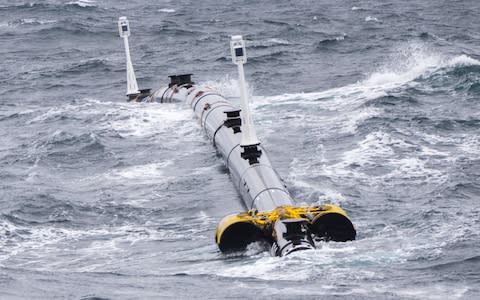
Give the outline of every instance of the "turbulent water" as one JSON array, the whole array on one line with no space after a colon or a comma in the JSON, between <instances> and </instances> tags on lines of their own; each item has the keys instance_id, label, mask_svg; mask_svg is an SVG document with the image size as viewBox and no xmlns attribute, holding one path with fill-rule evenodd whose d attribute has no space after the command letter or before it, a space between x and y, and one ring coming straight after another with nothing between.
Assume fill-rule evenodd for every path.
<instances>
[{"instance_id":1,"label":"turbulent water","mask_svg":"<svg viewBox=\"0 0 480 300\"><path fill-rule=\"evenodd\" d=\"M476 0L454 1L312 1L192 1L34 0L29 2L1 0L0 11L0 299L479 299L480 291L480 3ZM242 33L247 39L248 62L245 67L258 135L297 203L339 203L349 214L358 232L356 242L324 243L314 251L298 252L284 258L272 257L256 244L242 254L223 256L212 241L217 223L224 216L244 209L224 167L187 104L126 104L125 57L116 22L123 14L130 19L132 57L140 87L164 87L168 75L192 72L196 82L209 84L234 101L238 100L236 69L229 57L229 35Z\"/></svg>"}]
</instances>

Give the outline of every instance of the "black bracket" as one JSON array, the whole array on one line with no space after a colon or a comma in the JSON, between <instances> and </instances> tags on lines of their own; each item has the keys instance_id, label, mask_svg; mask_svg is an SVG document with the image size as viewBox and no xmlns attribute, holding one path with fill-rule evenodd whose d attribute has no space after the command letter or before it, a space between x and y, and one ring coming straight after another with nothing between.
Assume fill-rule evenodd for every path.
<instances>
[{"instance_id":1,"label":"black bracket","mask_svg":"<svg viewBox=\"0 0 480 300\"><path fill-rule=\"evenodd\" d=\"M193 85L194 83L191 79L192 74L183 74L179 75L172 75L168 76L170 79L169 88L176 85L179 86L184 85L187 87L189 87Z\"/></svg>"},{"instance_id":2,"label":"black bracket","mask_svg":"<svg viewBox=\"0 0 480 300\"><path fill-rule=\"evenodd\" d=\"M233 110L225 111L227 118L224 122L224 126L228 128L232 128L234 134L241 132L241 123L240 111L242 110L237 109Z\"/></svg>"},{"instance_id":3,"label":"black bracket","mask_svg":"<svg viewBox=\"0 0 480 300\"><path fill-rule=\"evenodd\" d=\"M145 89L140 89L138 93L126 95L128 96L128 101L132 101L141 102L145 100L146 98L151 96L152 94L150 87Z\"/></svg>"},{"instance_id":4,"label":"black bracket","mask_svg":"<svg viewBox=\"0 0 480 300\"><path fill-rule=\"evenodd\" d=\"M258 147L259 143L257 144L251 145L241 146L244 150L245 151L241 152L241 157L249 162L250 165L257 164L258 162L258 158L260 158L262 154L262 152Z\"/></svg>"}]
</instances>

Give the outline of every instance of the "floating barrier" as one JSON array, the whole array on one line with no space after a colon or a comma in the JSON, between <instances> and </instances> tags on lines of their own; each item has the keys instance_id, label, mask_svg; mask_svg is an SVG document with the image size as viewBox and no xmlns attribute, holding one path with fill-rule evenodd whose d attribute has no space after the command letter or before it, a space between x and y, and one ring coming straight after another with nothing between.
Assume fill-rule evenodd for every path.
<instances>
[{"instance_id":1,"label":"floating barrier","mask_svg":"<svg viewBox=\"0 0 480 300\"><path fill-rule=\"evenodd\" d=\"M139 90L135 78L128 48L129 25L127 18L123 17L119 19L120 36L124 38L127 58L127 95L130 101L153 102L185 102L192 107L206 134L223 158L231 176L233 184L242 198L246 211L227 216L220 221L215 233L215 241L222 252L226 252L244 250L250 243L262 241L269 245L271 254L275 256L283 256L299 250L314 249L318 241L334 241L341 242L355 240L356 232L352 223L344 210L334 204L297 206L282 180L272 166L266 151L257 137L249 107L245 83L243 66L247 60L245 43L241 36L232 36L231 45L232 62L238 66L240 98L241 108L236 107L217 92L205 86L195 84L191 78L192 74L172 75L168 86L153 92L149 89Z\"/></svg>"}]
</instances>

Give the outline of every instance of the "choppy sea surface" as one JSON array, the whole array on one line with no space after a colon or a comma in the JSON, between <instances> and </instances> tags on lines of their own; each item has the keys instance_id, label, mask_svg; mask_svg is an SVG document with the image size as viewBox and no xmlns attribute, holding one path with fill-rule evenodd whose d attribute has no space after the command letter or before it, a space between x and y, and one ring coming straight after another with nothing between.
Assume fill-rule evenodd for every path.
<instances>
[{"instance_id":1,"label":"choppy sea surface","mask_svg":"<svg viewBox=\"0 0 480 300\"><path fill-rule=\"evenodd\" d=\"M0 0L0 299L480 299L480 2L476 0L454 1L301 1L148 1L78 0L14 1ZM298 203L337 203L348 212L358 232L356 242L322 244L314 251L299 252L283 258L273 257L255 244L242 254L223 256L212 240L217 223L224 216L244 209L222 163L186 104L126 104L125 58L116 23L120 15L130 19L132 57L140 87L158 88L167 84L167 75L192 72L196 82L209 84L234 101L238 98L236 70L229 57L229 35L243 34L247 40L248 62L245 66L258 136L269 151L270 158Z\"/></svg>"}]
</instances>

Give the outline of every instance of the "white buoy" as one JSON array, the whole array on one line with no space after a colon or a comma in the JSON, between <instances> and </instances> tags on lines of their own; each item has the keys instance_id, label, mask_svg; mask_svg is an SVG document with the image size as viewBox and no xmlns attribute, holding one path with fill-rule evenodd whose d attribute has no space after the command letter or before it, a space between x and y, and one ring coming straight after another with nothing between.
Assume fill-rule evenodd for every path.
<instances>
[{"instance_id":1,"label":"white buoy","mask_svg":"<svg viewBox=\"0 0 480 300\"><path fill-rule=\"evenodd\" d=\"M124 41L124 44L126 56L127 78L127 96L139 94L139 91L132 63L130 54L128 38L130 35L129 23L126 17L124 16L119 18L118 25L120 37L122 37Z\"/></svg>"},{"instance_id":2,"label":"white buoy","mask_svg":"<svg viewBox=\"0 0 480 300\"><path fill-rule=\"evenodd\" d=\"M243 65L246 63L247 59L246 55L245 42L240 35L236 35L231 37L231 43L230 41L232 60L238 67L239 79L238 77L239 84L241 108L242 124L241 128L242 130L242 135L241 146L248 146L259 145L260 143L257 137L249 107L245 82L245 78Z\"/></svg>"}]
</instances>

